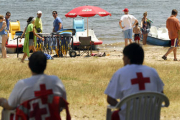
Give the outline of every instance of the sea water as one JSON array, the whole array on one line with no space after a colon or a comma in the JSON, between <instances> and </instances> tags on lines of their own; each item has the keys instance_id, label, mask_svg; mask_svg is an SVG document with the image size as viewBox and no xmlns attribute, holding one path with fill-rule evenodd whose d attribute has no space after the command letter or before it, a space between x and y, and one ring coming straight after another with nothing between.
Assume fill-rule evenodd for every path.
<instances>
[{"instance_id":1,"label":"sea water","mask_svg":"<svg viewBox=\"0 0 180 120\"><path fill-rule=\"evenodd\" d=\"M52 12L54 10L58 12L58 16L62 19L64 28L72 28L73 24L73 18L65 18L65 14L74 8L81 6L87 5L98 6L104 9L112 14L112 16L101 17L97 15L93 17L88 18L88 27L94 30L96 35L98 39L102 40L104 44L114 43L119 42L123 42L123 34L121 28L119 27L119 23L120 17L124 14L122 10L125 8L129 8L129 13L135 16L138 20L140 22L143 16L143 12L147 11L149 19L153 21L153 26L161 27L165 27L166 20L171 14L172 9L177 9L180 13L180 1L168 0L0 0L0 14L4 16L7 11L11 11L11 15L10 20L13 21L19 20L21 25L21 30L23 31L26 24L26 20L31 16L37 17L36 16L37 11L41 10L42 14L43 32L48 33L52 32L54 17L53 19ZM85 28L87 28L87 18L84 18L85 22ZM180 15L178 15L177 18L180 19ZM81 19L81 17L77 17L76 19Z\"/></svg>"}]
</instances>

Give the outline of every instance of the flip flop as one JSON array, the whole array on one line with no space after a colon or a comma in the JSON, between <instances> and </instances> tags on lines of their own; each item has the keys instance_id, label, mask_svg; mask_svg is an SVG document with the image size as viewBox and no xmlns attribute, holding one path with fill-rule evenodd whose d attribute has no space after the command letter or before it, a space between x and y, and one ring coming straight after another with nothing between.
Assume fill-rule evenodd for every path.
<instances>
[{"instance_id":1,"label":"flip flop","mask_svg":"<svg viewBox=\"0 0 180 120\"><path fill-rule=\"evenodd\" d=\"M179 61L176 59L174 59L174 61Z\"/></svg>"},{"instance_id":2,"label":"flip flop","mask_svg":"<svg viewBox=\"0 0 180 120\"><path fill-rule=\"evenodd\" d=\"M162 59L167 60L167 57L165 56L163 56Z\"/></svg>"}]
</instances>

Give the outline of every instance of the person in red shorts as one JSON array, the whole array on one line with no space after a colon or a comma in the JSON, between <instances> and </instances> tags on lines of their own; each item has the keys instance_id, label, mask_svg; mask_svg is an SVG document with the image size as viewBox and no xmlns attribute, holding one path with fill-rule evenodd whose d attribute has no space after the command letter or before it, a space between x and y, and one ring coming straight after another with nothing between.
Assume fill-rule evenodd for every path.
<instances>
[{"instance_id":1,"label":"person in red shorts","mask_svg":"<svg viewBox=\"0 0 180 120\"><path fill-rule=\"evenodd\" d=\"M174 61L177 61L176 52L177 54L178 39L178 31L180 30L180 26L179 21L176 17L178 13L179 12L175 9L173 9L172 12L171 16L167 19L166 24L166 28L168 29L169 37L171 40L171 46L168 50L164 56L162 56L162 59L167 60L167 55L171 53L173 50L174 56Z\"/></svg>"},{"instance_id":2,"label":"person in red shorts","mask_svg":"<svg viewBox=\"0 0 180 120\"><path fill-rule=\"evenodd\" d=\"M140 27L138 27L138 23L136 23L135 27L133 29L134 37L134 41L139 44L141 33Z\"/></svg>"}]
</instances>

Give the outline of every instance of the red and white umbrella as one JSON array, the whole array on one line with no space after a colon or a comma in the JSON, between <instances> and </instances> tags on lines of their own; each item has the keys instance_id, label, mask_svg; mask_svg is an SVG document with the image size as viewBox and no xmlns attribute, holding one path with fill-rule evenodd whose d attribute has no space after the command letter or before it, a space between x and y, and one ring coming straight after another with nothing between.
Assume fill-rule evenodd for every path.
<instances>
[{"instance_id":1,"label":"red and white umbrella","mask_svg":"<svg viewBox=\"0 0 180 120\"><path fill-rule=\"evenodd\" d=\"M67 17L75 18L75 17L79 16L83 17L87 17L87 36L88 34L88 17L92 17L96 15L97 14L102 17L110 15L111 17L111 13L110 13L103 9L99 7L95 6L91 6L85 5L87 6L81 6L73 9L66 14L64 15Z\"/></svg>"}]
</instances>

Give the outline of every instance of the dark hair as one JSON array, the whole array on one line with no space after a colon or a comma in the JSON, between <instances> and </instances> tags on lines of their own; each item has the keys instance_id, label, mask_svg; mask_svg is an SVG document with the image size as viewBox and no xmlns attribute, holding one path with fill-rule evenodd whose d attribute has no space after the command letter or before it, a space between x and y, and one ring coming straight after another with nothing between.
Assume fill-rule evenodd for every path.
<instances>
[{"instance_id":1,"label":"dark hair","mask_svg":"<svg viewBox=\"0 0 180 120\"><path fill-rule=\"evenodd\" d=\"M51 12L54 13L55 12L57 15L57 11L55 11Z\"/></svg>"},{"instance_id":2,"label":"dark hair","mask_svg":"<svg viewBox=\"0 0 180 120\"><path fill-rule=\"evenodd\" d=\"M11 14L9 11L5 13L7 14L5 15Z\"/></svg>"},{"instance_id":3,"label":"dark hair","mask_svg":"<svg viewBox=\"0 0 180 120\"><path fill-rule=\"evenodd\" d=\"M27 19L27 23L30 23L34 17L30 17Z\"/></svg>"},{"instance_id":4,"label":"dark hair","mask_svg":"<svg viewBox=\"0 0 180 120\"><path fill-rule=\"evenodd\" d=\"M130 64L143 64L144 56L144 51L141 46L136 43L133 43L129 45L124 48L123 52L124 56L128 57L130 60Z\"/></svg>"},{"instance_id":5,"label":"dark hair","mask_svg":"<svg viewBox=\"0 0 180 120\"><path fill-rule=\"evenodd\" d=\"M178 11L175 9L172 10L172 15L177 15Z\"/></svg>"},{"instance_id":6,"label":"dark hair","mask_svg":"<svg viewBox=\"0 0 180 120\"><path fill-rule=\"evenodd\" d=\"M139 24L137 21L136 26Z\"/></svg>"},{"instance_id":7,"label":"dark hair","mask_svg":"<svg viewBox=\"0 0 180 120\"><path fill-rule=\"evenodd\" d=\"M46 68L47 63L47 59L43 52L39 51L38 51L36 52L35 52L30 56L29 61L29 66L32 72L37 74L41 74L45 72L44 71Z\"/></svg>"}]
</instances>

